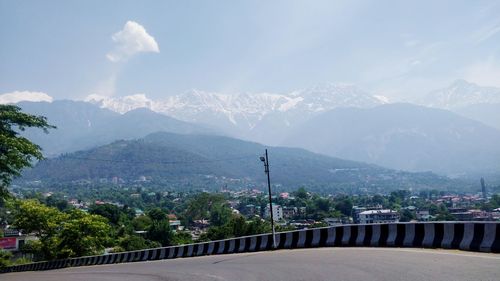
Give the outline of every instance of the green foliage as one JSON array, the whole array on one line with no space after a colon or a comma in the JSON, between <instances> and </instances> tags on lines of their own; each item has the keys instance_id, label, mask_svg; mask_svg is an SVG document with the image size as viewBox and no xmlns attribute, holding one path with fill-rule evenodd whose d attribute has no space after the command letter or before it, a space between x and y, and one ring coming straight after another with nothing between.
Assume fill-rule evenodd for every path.
<instances>
[{"instance_id":1,"label":"green foliage","mask_svg":"<svg viewBox=\"0 0 500 281\"><path fill-rule=\"evenodd\" d=\"M21 265L30 263L34 262L32 260L26 257L21 257L16 259L15 259L11 262L15 265Z\"/></svg>"},{"instance_id":2,"label":"green foliage","mask_svg":"<svg viewBox=\"0 0 500 281\"><path fill-rule=\"evenodd\" d=\"M89 213L99 215L108 219L109 222L114 225L121 225L126 223L134 218L135 212L129 208L125 207L121 208L117 206L110 204L103 204L101 205L92 205L89 209Z\"/></svg>"},{"instance_id":3,"label":"green foliage","mask_svg":"<svg viewBox=\"0 0 500 281\"><path fill-rule=\"evenodd\" d=\"M12 256L12 253L2 250L0 250L0 269L4 268L5 267L11 265L11 261L10 260Z\"/></svg>"},{"instance_id":4,"label":"green foliage","mask_svg":"<svg viewBox=\"0 0 500 281\"><path fill-rule=\"evenodd\" d=\"M385 198L381 195L377 194L372 197L372 205L377 206L375 205L379 205L386 206L387 204L387 199Z\"/></svg>"},{"instance_id":5,"label":"green foliage","mask_svg":"<svg viewBox=\"0 0 500 281\"><path fill-rule=\"evenodd\" d=\"M147 215L151 221L150 225L147 228L146 238L150 240L155 241L159 243L163 246L167 246L172 245L172 242L174 234L171 229L167 215L164 211L159 208L153 208L147 212Z\"/></svg>"},{"instance_id":6,"label":"green foliage","mask_svg":"<svg viewBox=\"0 0 500 281\"><path fill-rule=\"evenodd\" d=\"M8 194L6 188L11 182L13 177L20 175L20 171L25 167L31 166L32 160L36 159L40 160L44 158L41 152L41 148L27 139L19 135L19 131L23 131L27 128L33 127L43 129L46 133L48 128L56 128L48 124L45 117L32 115L21 112L19 107L12 105L0 105L0 198L6 198Z\"/></svg>"},{"instance_id":7,"label":"green foliage","mask_svg":"<svg viewBox=\"0 0 500 281\"><path fill-rule=\"evenodd\" d=\"M244 235L251 235L264 233L268 233L272 231L272 228L270 222L259 218L255 218L247 224L246 231Z\"/></svg>"},{"instance_id":8,"label":"green foliage","mask_svg":"<svg viewBox=\"0 0 500 281\"><path fill-rule=\"evenodd\" d=\"M403 209L401 212L400 218L400 222L408 222L412 220L416 219L415 214L409 210L407 209Z\"/></svg>"},{"instance_id":9,"label":"green foliage","mask_svg":"<svg viewBox=\"0 0 500 281\"><path fill-rule=\"evenodd\" d=\"M147 214L150 219L154 222L157 222L162 221L167 219L167 215L164 211L159 208L152 208Z\"/></svg>"},{"instance_id":10,"label":"green foliage","mask_svg":"<svg viewBox=\"0 0 500 281\"><path fill-rule=\"evenodd\" d=\"M300 199L306 200L307 199L309 195L307 191L304 187L299 188L294 194L295 196L296 197Z\"/></svg>"},{"instance_id":11,"label":"green foliage","mask_svg":"<svg viewBox=\"0 0 500 281\"><path fill-rule=\"evenodd\" d=\"M26 234L33 233L40 239L35 241L29 241L25 247L29 252L34 254L37 259L53 259L57 258L57 250L60 240L57 234L58 234L61 229L62 222L68 218L67 214L61 212L55 208L46 206L35 200L24 200L19 202L14 214L14 227Z\"/></svg>"},{"instance_id":12,"label":"green foliage","mask_svg":"<svg viewBox=\"0 0 500 281\"><path fill-rule=\"evenodd\" d=\"M59 230L62 222L67 218L66 214L61 212L55 208L46 206L35 200L23 200L19 202L15 212L15 216L14 227L27 234L34 233L40 238L52 236Z\"/></svg>"},{"instance_id":13,"label":"green foliage","mask_svg":"<svg viewBox=\"0 0 500 281\"><path fill-rule=\"evenodd\" d=\"M173 236L172 243L174 245L180 245L193 243L193 241L190 233L189 232L181 231L174 234L176 235Z\"/></svg>"},{"instance_id":14,"label":"green foliage","mask_svg":"<svg viewBox=\"0 0 500 281\"><path fill-rule=\"evenodd\" d=\"M76 181L86 182L91 186L100 185L103 178L121 177L127 186L134 186L138 177L147 176L149 181L140 185L159 184L185 190L202 187L208 189L214 189L221 186L221 177L229 176L240 181L225 181L231 187L263 183L265 179L260 162L253 157L242 158L246 155L255 155L255 151L261 151L265 148L258 144L217 136L182 135L166 133L155 133L138 140L124 140L86 150L64 155L38 163L35 168L23 173L23 179L27 181L43 179L42 185L69 184ZM306 185L308 189L323 193L340 192L355 192L363 190L384 191L410 187L415 189L438 187L443 189L457 184L466 185L463 181L456 181L429 173L410 173L386 169L366 164L343 160L311 153L303 150L277 147L272 150L273 168L273 183L285 186ZM156 203L161 201L161 193L148 196L140 195L145 203ZM164 163L173 162L189 162L189 165L169 165ZM224 158L240 158L231 161L216 161ZM107 161L95 161L91 159L102 159ZM208 178L204 175L215 175Z\"/></svg>"},{"instance_id":15,"label":"green foliage","mask_svg":"<svg viewBox=\"0 0 500 281\"><path fill-rule=\"evenodd\" d=\"M188 203L188 205L184 215L189 222L193 222L195 220L206 219L210 217L210 212L213 206L221 205L225 203L225 198L220 194L204 193L206 192L195 195Z\"/></svg>"},{"instance_id":16,"label":"green foliage","mask_svg":"<svg viewBox=\"0 0 500 281\"><path fill-rule=\"evenodd\" d=\"M89 255L101 253L105 245L109 243L109 236L111 229L106 218L98 215L88 214L79 210L72 210L67 213L63 213L55 208L46 206L35 200L23 200L18 203L15 213L14 227L18 228L24 233L33 233L40 239L35 241L28 241L24 247L24 251L33 253L37 259L53 259L61 257L73 257L85 255Z\"/></svg>"},{"instance_id":17,"label":"green foliage","mask_svg":"<svg viewBox=\"0 0 500 281\"><path fill-rule=\"evenodd\" d=\"M162 221L160 222L154 221L149 228L146 237L151 240L159 242L162 246L168 246L172 244L173 233L171 229L168 221Z\"/></svg>"},{"instance_id":18,"label":"green foliage","mask_svg":"<svg viewBox=\"0 0 500 281\"><path fill-rule=\"evenodd\" d=\"M53 194L53 195L46 197L44 202L47 206L54 207L61 211L66 211L70 209L71 208L68 202L62 196L56 195Z\"/></svg>"},{"instance_id":19,"label":"green foliage","mask_svg":"<svg viewBox=\"0 0 500 281\"><path fill-rule=\"evenodd\" d=\"M111 228L107 222L107 219L99 215L89 214L79 210L71 210L69 216L62 224L62 228L58 234L60 241L58 249L61 254L68 257L75 257L89 255L101 254L104 250L105 246L109 244L109 235L111 231Z\"/></svg>"},{"instance_id":20,"label":"green foliage","mask_svg":"<svg viewBox=\"0 0 500 281\"><path fill-rule=\"evenodd\" d=\"M243 216L237 215L233 215L229 221L225 224L221 226L210 227L207 232L200 237L200 241L213 240L218 240L236 237L252 235L271 232L271 227L270 223L259 218L256 218L251 221L246 221Z\"/></svg>"},{"instance_id":21,"label":"green foliage","mask_svg":"<svg viewBox=\"0 0 500 281\"><path fill-rule=\"evenodd\" d=\"M118 244L120 248L120 251L132 251L144 249L161 247L161 244L157 242L148 240L138 235L127 235L119 239L119 243Z\"/></svg>"},{"instance_id":22,"label":"green foliage","mask_svg":"<svg viewBox=\"0 0 500 281\"><path fill-rule=\"evenodd\" d=\"M493 209L500 208L500 194L494 194L491 199L490 202L492 210Z\"/></svg>"},{"instance_id":23,"label":"green foliage","mask_svg":"<svg viewBox=\"0 0 500 281\"><path fill-rule=\"evenodd\" d=\"M210 219L211 225L216 226L221 226L227 224L231 218L232 212L230 208L225 205L219 204L215 204L217 205L213 205L210 211Z\"/></svg>"},{"instance_id":24,"label":"green foliage","mask_svg":"<svg viewBox=\"0 0 500 281\"><path fill-rule=\"evenodd\" d=\"M345 196L335 200L337 201L335 204L335 209L339 210L342 214L346 216L350 216L352 211L353 206L353 202L352 201L349 197Z\"/></svg>"},{"instance_id":25,"label":"green foliage","mask_svg":"<svg viewBox=\"0 0 500 281\"><path fill-rule=\"evenodd\" d=\"M132 220L132 225L134 230L139 231L143 231L148 229L151 225L153 221L152 220L149 216L144 215L140 215L142 216L137 217Z\"/></svg>"},{"instance_id":26,"label":"green foliage","mask_svg":"<svg viewBox=\"0 0 500 281\"><path fill-rule=\"evenodd\" d=\"M316 198L315 197L314 204L315 207L318 211L323 212L329 212L330 208L330 202L329 200L324 198L318 198L320 197Z\"/></svg>"},{"instance_id":27,"label":"green foliage","mask_svg":"<svg viewBox=\"0 0 500 281\"><path fill-rule=\"evenodd\" d=\"M403 203L408 196L409 198L410 192L406 190L405 190L398 190L390 193L389 200L389 201L391 204L391 209L398 209L401 207L402 201Z\"/></svg>"}]
</instances>

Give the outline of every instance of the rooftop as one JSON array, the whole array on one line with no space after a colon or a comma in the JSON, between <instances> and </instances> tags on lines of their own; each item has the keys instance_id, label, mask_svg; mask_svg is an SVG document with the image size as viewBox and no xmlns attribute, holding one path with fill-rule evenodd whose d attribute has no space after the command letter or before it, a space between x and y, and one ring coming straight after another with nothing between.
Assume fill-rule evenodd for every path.
<instances>
[{"instance_id":1,"label":"rooftop","mask_svg":"<svg viewBox=\"0 0 500 281\"><path fill-rule=\"evenodd\" d=\"M381 210L369 210L361 212L360 215L364 215L379 214L388 214L395 213L397 212L389 209L383 209Z\"/></svg>"}]
</instances>

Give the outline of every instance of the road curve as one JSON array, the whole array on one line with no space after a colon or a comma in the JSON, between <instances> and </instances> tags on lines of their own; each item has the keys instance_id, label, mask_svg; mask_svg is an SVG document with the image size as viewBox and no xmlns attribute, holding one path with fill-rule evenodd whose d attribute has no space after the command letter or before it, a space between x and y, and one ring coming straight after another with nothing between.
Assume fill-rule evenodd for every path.
<instances>
[{"instance_id":1,"label":"road curve","mask_svg":"<svg viewBox=\"0 0 500 281\"><path fill-rule=\"evenodd\" d=\"M221 255L143 262L83 267L46 271L0 274L0 280L19 281L23 280L52 281L64 280L79 281L101 280L106 281L147 281L160 280L165 281L188 280L235 280L239 281L256 280L352 280L419 280L500 280L500 255L449 250L382 248L317 248L311 249L285 250L225 255Z\"/></svg>"}]
</instances>

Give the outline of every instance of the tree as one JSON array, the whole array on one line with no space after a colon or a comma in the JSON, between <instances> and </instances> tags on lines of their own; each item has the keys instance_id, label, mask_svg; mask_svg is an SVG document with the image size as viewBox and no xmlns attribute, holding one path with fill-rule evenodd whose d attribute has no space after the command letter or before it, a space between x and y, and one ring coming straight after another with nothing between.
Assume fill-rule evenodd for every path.
<instances>
[{"instance_id":1,"label":"tree","mask_svg":"<svg viewBox=\"0 0 500 281\"><path fill-rule=\"evenodd\" d=\"M375 205L380 205L384 206L386 204L385 199L382 195L378 194L377 194L373 196L371 202Z\"/></svg>"},{"instance_id":2,"label":"tree","mask_svg":"<svg viewBox=\"0 0 500 281\"><path fill-rule=\"evenodd\" d=\"M49 207L40 203L39 201L32 199L18 202L14 217L14 227L26 234L34 233L39 240L33 241L27 244L25 248L27 252L33 253L37 260L45 259L49 260L57 257L57 247L60 241L57 234L60 230L62 222L67 218L66 214L61 212L53 207Z\"/></svg>"},{"instance_id":3,"label":"tree","mask_svg":"<svg viewBox=\"0 0 500 281\"><path fill-rule=\"evenodd\" d=\"M164 212L159 208L155 208L146 213L151 220L151 224L148 228L146 237L147 239L161 243L162 246L168 246L172 244L173 235L168 218L165 212Z\"/></svg>"},{"instance_id":4,"label":"tree","mask_svg":"<svg viewBox=\"0 0 500 281\"><path fill-rule=\"evenodd\" d=\"M0 198L5 199L8 195L7 187L11 182L14 177L19 176L22 169L31 166L33 159L39 160L43 159L41 148L24 137L20 136L19 131L23 131L27 128L33 127L42 129L45 133L51 128L55 128L55 126L49 125L45 117L23 113L18 106L10 105L0 105Z\"/></svg>"},{"instance_id":5,"label":"tree","mask_svg":"<svg viewBox=\"0 0 500 281\"><path fill-rule=\"evenodd\" d=\"M123 251L132 251L150 248L154 248L161 247L161 244L157 242L147 240L140 236L136 235L127 235L119 240L119 245Z\"/></svg>"},{"instance_id":6,"label":"tree","mask_svg":"<svg viewBox=\"0 0 500 281\"><path fill-rule=\"evenodd\" d=\"M53 194L47 197L46 196L45 203L46 205L51 207L55 207L59 210L61 211L65 211L71 208L71 207L69 204L62 196Z\"/></svg>"},{"instance_id":7,"label":"tree","mask_svg":"<svg viewBox=\"0 0 500 281\"><path fill-rule=\"evenodd\" d=\"M224 204L226 200L224 199L223 195L206 193L201 193L192 198L188 203L184 216L190 224L195 220L204 219L208 218L212 207L220 204Z\"/></svg>"},{"instance_id":8,"label":"tree","mask_svg":"<svg viewBox=\"0 0 500 281\"><path fill-rule=\"evenodd\" d=\"M244 235L252 235L271 232L271 225L268 221L260 219L261 218L255 218L247 225L246 234Z\"/></svg>"},{"instance_id":9,"label":"tree","mask_svg":"<svg viewBox=\"0 0 500 281\"><path fill-rule=\"evenodd\" d=\"M134 215L128 212L128 208L121 208L117 206L110 204L104 204L100 205L92 205L89 209L89 213L99 215L104 217L108 219L111 224L115 225L119 225L132 219L133 219Z\"/></svg>"},{"instance_id":10,"label":"tree","mask_svg":"<svg viewBox=\"0 0 500 281\"><path fill-rule=\"evenodd\" d=\"M28 243L24 249L25 251L33 253L38 260L43 259L49 260L57 258L73 257L85 255L100 254L109 241L109 235L111 228L106 218L98 215L88 214L79 210L72 210L68 213L64 213L55 208L46 206L35 200L24 200L19 202L18 206L15 212L14 222L13 226L27 234L32 233L40 239Z\"/></svg>"},{"instance_id":11,"label":"tree","mask_svg":"<svg viewBox=\"0 0 500 281\"><path fill-rule=\"evenodd\" d=\"M408 222L416 218L414 214L414 213L407 209L403 209L401 213L400 222Z\"/></svg>"},{"instance_id":12,"label":"tree","mask_svg":"<svg viewBox=\"0 0 500 281\"><path fill-rule=\"evenodd\" d=\"M309 196L307 191L304 187L300 187L295 193L295 196L300 199L306 200L308 197Z\"/></svg>"},{"instance_id":13,"label":"tree","mask_svg":"<svg viewBox=\"0 0 500 281\"><path fill-rule=\"evenodd\" d=\"M225 205L221 204L217 204L212 207L210 211L210 221L211 225L216 226L220 226L224 225L229 222L231 218L232 212L230 208Z\"/></svg>"},{"instance_id":14,"label":"tree","mask_svg":"<svg viewBox=\"0 0 500 281\"><path fill-rule=\"evenodd\" d=\"M61 231L57 234L60 238L60 242L58 246L60 257L76 257L90 255L101 254L106 246L109 242L109 233L111 232L111 228L108 223L107 219L99 215L89 214L79 210L70 211L68 219L63 222Z\"/></svg>"},{"instance_id":15,"label":"tree","mask_svg":"<svg viewBox=\"0 0 500 281\"><path fill-rule=\"evenodd\" d=\"M494 194L491 199L490 201L491 205L492 208L495 209L500 207L500 195L498 194Z\"/></svg>"},{"instance_id":16,"label":"tree","mask_svg":"<svg viewBox=\"0 0 500 281\"><path fill-rule=\"evenodd\" d=\"M348 196L341 198L342 199L335 204L335 209L339 210L340 212L346 216L350 216L352 211L353 205L352 201Z\"/></svg>"},{"instance_id":17,"label":"tree","mask_svg":"<svg viewBox=\"0 0 500 281\"><path fill-rule=\"evenodd\" d=\"M132 222L132 227L133 225L134 230L139 231L143 231L150 227L151 223L152 225L152 221L149 216L143 215L140 216L135 218L134 218Z\"/></svg>"},{"instance_id":18,"label":"tree","mask_svg":"<svg viewBox=\"0 0 500 281\"><path fill-rule=\"evenodd\" d=\"M26 234L34 233L38 237L42 239L48 236L52 236L57 232L67 215L61 212L57 208L45 206L36 200L31 199L29 200L25 200L19 201L18 205L15 211L14 220L14 226Z\"/></svg>"},{"instance_id":19,"label":"tree","mask_svg":"<svg viewBox=\"0 0 500 281\"><path fill-rule=\"evenodd\" d=\"M173 246L174 245L178 245L189 244L193 242L192 237L190 233L185 231L180 231L176 233L175 234L172 241Z\"/></svg>"},{"instance_id":20,"label":"tree","mask_svg":"<svg viewBox=\"0 0 500 281\"><path fill-rule=\"evenodd\" d=\"M152 208L147 214L149 218L151 218L152 221L161 221L167 219L167 214L159 208Z\"/></svg>"},{"instance_id":21,"label":"tree","mask_svg":"<svg viewBox=\"0 0 500 281\"><path fill-rule=\"evenodd\" d=\"M147 232L146 238L150 240L159 242L163 246L168 246L172 244L173 235L173 231L171 230L170 225L168 219L166 219L162 221L153 221Z\"/></svg>"}]
</instances>

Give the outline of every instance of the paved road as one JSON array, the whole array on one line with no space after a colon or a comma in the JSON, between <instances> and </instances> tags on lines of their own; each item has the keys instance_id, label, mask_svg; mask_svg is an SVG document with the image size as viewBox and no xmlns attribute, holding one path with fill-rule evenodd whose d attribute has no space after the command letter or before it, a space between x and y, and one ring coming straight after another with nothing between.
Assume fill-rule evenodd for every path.
<instances>
[{"instance_id":1,"label":"paved road","mask_svg":"<svg viewBox=\"0 0 500 281\"><path fill-rule=\"evenodd\" d=\"M211 256L122 264L72 268L48 271L0 274L0 280L19 281L23 280L52 281L64 280L79 281L101 280L106 281L138 281L161 280L165 281L186 280L234 280L238 281L259 280L382 280L386 281L395 280L454 280L500 280L500 255L454 251L423 249L366 248L322 248L316 249L281 250L280 251Z\"/></svg>"}]
</instances>

